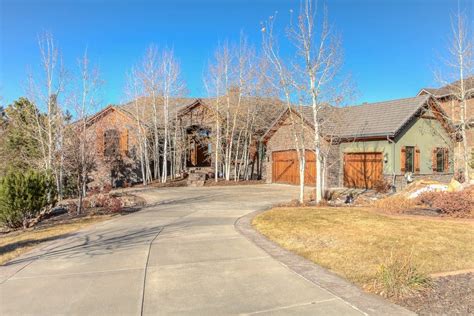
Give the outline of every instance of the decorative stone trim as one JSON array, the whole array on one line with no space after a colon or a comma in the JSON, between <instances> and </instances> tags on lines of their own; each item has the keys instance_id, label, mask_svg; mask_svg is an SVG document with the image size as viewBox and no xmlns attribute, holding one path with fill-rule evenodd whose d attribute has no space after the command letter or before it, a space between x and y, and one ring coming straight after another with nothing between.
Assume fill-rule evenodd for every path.
<instances>
[{"instance_id":1,"label":"decorative stone trim","mask_svg":"<svg viewBox=\"0 0 474 316\"><path fill-rule=\"evenodd\" d=\"M452 173L436 173L432 174L413 174L412 177L413 181L422 180L432 180L444 183L449 183L455 174ZM393 175L386 174L382 177L389 183L396 186L397 191L402 190L408 185L404 175L395 175L395 181L392 180L394 179Z\"/></svg>"}]
</instances>

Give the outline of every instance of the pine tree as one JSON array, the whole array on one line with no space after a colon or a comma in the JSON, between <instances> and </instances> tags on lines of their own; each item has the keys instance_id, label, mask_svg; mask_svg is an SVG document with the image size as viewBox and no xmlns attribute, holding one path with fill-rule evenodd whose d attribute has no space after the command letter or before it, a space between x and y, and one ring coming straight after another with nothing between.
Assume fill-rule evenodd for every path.
<instances>
[{"instance_id":1,"label":"pine tree","mask_svg":"<svg viewBox=\"0 0 474 316\"><path fill-rule=\"evenodd\" d=\"M41 158L39 150L39 146L38 137L43 137L32 131L36 131L35 125L41 123L43 116L39 116L40 120L39 122L34 118L38 111L37 107L26 98L20 98L14 102L2 111L1 120L1 124L2 136L0 142L0 157L2 157L4 162L0 168L0 174L5 174L7 170L11 169L20 170L25 170L37 167Z\"/></svg>"},{"instance_id":2,"label":"pine tree","mask_svg":"<svg viewBox=\"0 0 474 316\"><path fill-rule=\"evenodd\" d=\"M56 203L56 197L55 182L52 176L48 173L31 170L26 172L22 171L11 171L4 177L0 179L0 223L9 228L17 228L21 227L26 228L32 224L32 220L38 216L42 211L46 211Z\"/></svg>"}]
</instances>

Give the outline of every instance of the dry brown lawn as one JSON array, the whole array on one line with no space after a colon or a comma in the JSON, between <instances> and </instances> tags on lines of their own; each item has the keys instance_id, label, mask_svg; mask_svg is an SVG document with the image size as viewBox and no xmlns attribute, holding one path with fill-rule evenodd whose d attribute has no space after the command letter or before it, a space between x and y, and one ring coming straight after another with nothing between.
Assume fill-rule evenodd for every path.
<instances>
[{"instance_id":1,"label":"dry brown lawn","mask_svg":"<svg viewBox=\"0 0 474 316\"><path fill-rule=\"evenodd\" d=\"M427 274L474 268L474 222L447 220L434 220L423 218L412 218L381 215L372 209L356 208L306 207L304 208L276 208L258 215L253 221L254 227L264 235L283 247L327 268L361 286L366 286L371 284L383 259L392 253L412 255L414 262L422 272Z\"/></svg>"},{"instance_id":2,"label":"dry brown lawn","mask_svg":"<svg viewBox=\"0 0 474 316\"><path fill-rule=\"evenodd\" d=\"M87 217L76 219L73 221L59 224L52 226L32 228L25 230L13 232L0 237L0 265L4 264L9 261L31 250L36 246L42 243L64 237L85 227L90 225L111 218L107 215L102 216Z\"/></svg>"}]
</instances>

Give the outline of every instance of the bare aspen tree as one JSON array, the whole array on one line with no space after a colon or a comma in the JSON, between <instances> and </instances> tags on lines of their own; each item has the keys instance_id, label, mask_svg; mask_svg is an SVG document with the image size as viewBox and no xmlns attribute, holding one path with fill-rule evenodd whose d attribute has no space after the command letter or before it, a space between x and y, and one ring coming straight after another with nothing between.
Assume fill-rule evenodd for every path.
<instances>
[{"instance_id":1,"label":"bare aspen tree","mask_svg":"<svg viewBox=\"0 0 474 316\"><path fill-rule=\"evenodd\" d=\"M174 54L173 50L165 49L162 53L160 60L159 73L159 86L160 96L163 101L163 124L164 128L163 143L163 159L161 180L164 184L167 180L169 155L169 148L170 132L169 134L170 113L173 109L169 108L172 106L171 99L181 96L184 90L184 85L180 77L180 66Z\"/></svg>"},{"instance_id":2,"label":"bare aspen tree","mask_svg":"<svg viewBox=\"0 0 474 316\"><path fill-rule=\"evenodd\" d=\"M138 145L138 153L139 157L142 181L143 185L147 185L151 180L151 174L148 155L148 141L146 133L146 128L143 123L145 119L144 110L144 105L140 103L140 95L139 90L140 85L137 73L133 67L131 71L127 76L127 82L126 93L128 97L132 100L134 110L133 114L135 119L136 125L136 130Z\"/></svg>"},{"instance_id":3,"label":"bare aspen tree","mask_svg":"<svg viewBox=\"0 0 474 316\"><path fill-rule=\"evenodd\" d=\"M322 89L333 80L340 68L342 59L339 39L331 34L331 29L328 23L326 8L322 14L318 16L317 3L313 0L305 0L297 18L297 23L290 26L289 31L289 36L293 41L299 56L305 60L301 64L301 70L302 76L306 77L301 85L305 94L309 97L313 114L314 138L314 149L316 157L316 204L321 201L324 189L323 184L323 175L322 165L324 158L322 154L322 122L328 118L321 115L324 104L321 99Z\"/></svg>"},{"instance_id":4,"label":"bare aspen tree","mask_svg":"<svg viewBox=\"0 0 474 316\"><path fill-rule=\"evenodd\" d=\"M221 58L223 55L218 47L214 56L215 59L214 64L209 64L207 75L203 80L209 99L214 99L215 119L215 125L212 137L214 141L214 158L215 162L214 169L214 178L216 183L218 180L220 171L221 161L221 122L220 112L221 110L221 95L223 90L222 75L224 70L223 59Z\"/></svg>"},{"instance_id":5,"label":"bare aspen tree","mask_svg":"<svg viewBox=\"0 0 474 316\"><path fill-rule=\"evenodd\" d=\"M470 182L470 171L469 167L470 157L467 135L470 113L468 99L473 97L474 93L474 50L473 33L469 26L468 20L465 16L458 12L451 20L451 39L448 49L448 56L445 61L449 73L445 75L437 75L438 79L441 83L449 88L451 94L458 106L453 106L453 110L449 118L457 127L457 132L461 139L461 150L460 157L455 157L463 172L466 182Z\"/></svg>"},{"instance_id":6,"label":"bare aspen tree","mask_svg":"<svg viewBox=\"0 0 474 316\"><path fill-rule=\"evenodd\" d=\"M180 96L184 93L184 83L181 79L180 68L179 64L174 54L173 50L165 49L160 52L155 46L151 45L147 50L142 62L141 67L137 74L141 80L143 96L146 101L152 108L152 133L153 137L152 141L153 145L153 178L166 183L168 175L168 164L173 157L170 153L170 140L175 138L171 137L169 125L171 121L170 113L173 113L173 100Z\"/></svg>"},{"instance_id":7,"label":"bare aspen tree","mask_svg":"<svg viewBox=\"0 0 474 316\"><path fill-rule=\"evenodd\" d=\"M225 112L224 143L225 145L223 149L224 153L224 164L223 168L225 180L230 181L230 176L231 152L229 148L231 147L231 143L233 140L233 131L231 127L231 122L233 122L232 115L231 90L232 72L232 62L233 60L228 43L225 43L222 49L222 54L221 58L223 63L223 79L225 94Z\"/></svg>"},{"instance_id":8,"label":"bare aspen tree","mask_svg":"<svg viewBox=\"0 0 474 316\"><path fill-rule=\"evenodd\" d=\"M294 114L294 109L292 103L292 98L295 93L295 83L285 62L280 56L279 47L276 39L274 35L274 29L275 17L271 17L262 27L262 41L263 51L269 63L272 67L272 72L269 76L270 80L278 95L283 97L283 98L291 125L291 131L299 165L299 202L304 203L305 176L306 158L306 152L304 140L305 130L301 119L297 120L297 118Z\"/></svg>"},{"instance_id":9,"label":"bare aspen tree","mask_svg":"<svg viewBox=\"0 0 474 316\"><path fill-rule=\"evenodd\" d=\"M254 54L253 49L249 55L248 67L243 93L243 99L241 109L238 120L238 135L236 145L234 172L236 181L242 179L249 180L253 173L252 169L258 158L258 137L263 134L276 117L281 111L281 104L274 104L274 100L269 100L266 85L265 67L266 68L265 60Z\"/></svg>"},{"instance_id":10,"label":"bare aspen tree","mask_svg":"<svg viewBox=\"0 0 474 316\"><path fill-rule=\"evenodd\" d=\"M230 144L233 143L234 130L232 127L234 108L236 105L233 100L230 92L233 80L233 58L229 44L226 42L217 48L214 55L215 61L209 67L210 79L208 79L208 93L215 106L217 118L216 121L216 134L212 136L215 138L216 182L218 173L219 165L222 165L222 172L226 181L230 180L231 158ZM222 122L218 120L222 117Z\"/></svg>"},{"instance_id":11,"label":"bare aspen tree","mask_svg":"<svg viewBox=\"0 0 474 316\"><path fill-rule=\"evenodd\" d=\"M46 117L44 119L41 112L30 113L36 122L37 129L35 135L40 144L40 148L43 158L42 169L51 171L56 175L57 187L60 199L62 195L61 179L62 169L62 154L59 147L62 141L64 119L60 99L66 83L66 73L57 44L51 33L43 33L38 38L38 42L41 59L41 63L42 75L37 78L32 73L29 75L28 94L29 98L43 111ZM59 158L60 163L55 162Z\"/></svg>"},{"instance_id":12,"label":"bare aspen tree","mask_svg":"<svg viewBox=\"0 0 474 316\"><path fill-rule=\"evenodd\" d=\"M255 108L248 106L257 89L255 77L258 72L256 68L256 54L242 35L238 45L230 45L226 42L217 48L214 55L214 60L209 67L208 75L205 79L205 84L217 114L215 130L213 137L215 144L214 152L215 166L215 178L216 182L221 166L223 176L228 182L232 177L234 181L239 181L243 165L243 161L247 161L248 146L249 124L248 120L252 117L248 112Z\"/></svg>"},{"instance_id":13,"label":"bare aspen tree","mask_svg":"<svg viewBox=\"0 0 474 316\"><path fill-rule=\"evenodd\" d=\"M235 181L239 180L237 166L238 168L239 147L241 147L242 136L245 124L241 124L246 120L242 117L246 101L246 100L251 102L249 98L254 87L255 82L254 77L256 72L254 67L256 58L254 50L249 46L245 37L241 33L238 49L234 49L237 53L236 60L236 66L235 83L228 93L228 95L236 93L236 99L233 111L231 142L229 144L229 165L228 173L230 174L231 157L233 149L235 151L234 166L234 179ZM246 107L250 110L249 103ZM235 144L235 149L233 147Z\"/></svg>"},{"instance_id":14,"label":"bare aspen tree","mask_svg":"<svg viewBox=\"0 0 474 316\"><path fill-rule=\"evenodd\" d=\"M142 81L143 89L150 104L151 102L152 112L152 120L153 150L153 178L161 180L160 167L160 126L159 97L159 68L158 51L156 47L152 45L150 45L146 52L142 62L142 66L139 72L139 75Z\"/></svg>"},{"instance_id":15,"label":"bare aspen tree","mask_svg":"<svg viewBox=\"0 0 474 316\"><path fill-rule=\"evenodd\" d=\"M333 34L328 22L326 9L318 15L317 4L314 0L304 0L301 4L295 23L292 18L286 33L288 41L294 49L294 58L284 63L288 66L283 67L283 63L274 50L266 48L273 64L277 66L277 73L286 72L287 76L292 78L284 80L292 83L302 102L310 106L312 110L313 140L313 148L316 158L315 200L318 204L322 198L324 189L323 172L322 168L324 159L323 153L321 149L323 145L322 130L323 120L329 119L322 114L324 106L324 89L331 84L338 73L342 64L342 58L339 38ZM274 47L274 42L268 40L271 38L267 36L267 46ZM266 26L273 28L273 23Z\"/></svg>"},{"instance_id":16,"label":"bare aspen tree","mask_svg":"<svg viewBox=\"0 0 474 316\"><path fill-rule=\"evenodd\" d=\"M76 123L68 128L69 134L67 138L68 143L65 147L66 154L67 168L76 178L76 183L78 198L77 213L80 214L83 208L83 199L86 193L89 176L95 165L96 156L94 148L96 136L89 132L88 133L87 124L88 115L95 112L97 108L99 100L99 93L102 83L97 67L91 67L89 58L86 51L81 59L78 60L79 70L75 86L76 90L73 99L73 107Z\"/></svg>"}]
</instances>

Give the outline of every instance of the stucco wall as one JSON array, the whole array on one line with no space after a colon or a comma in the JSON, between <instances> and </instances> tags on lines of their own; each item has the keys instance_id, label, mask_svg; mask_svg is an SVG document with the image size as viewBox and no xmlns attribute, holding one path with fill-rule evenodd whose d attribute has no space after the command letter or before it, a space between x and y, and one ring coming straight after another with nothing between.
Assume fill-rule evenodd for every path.
<instances>
[{"instance_id":1,"label":"stucco wall","mask_svg":"<svg viewBox=\"0 0 474 316\"><path fill-rule=\"evenodd\" d=\"M400 173L400 162L401 148L404 146L418 146L420 150L420 174L433 174L432 165L432 153L434 148L438 147L450 149L449 159L450 161L449 167L450 165L449 173L453 173L453 143L450 138L450 137L439 121L432 119L419 118L406 127L400 136L396 139L395 154L395 170L397 174Z\"/></svg>"},{"instance_id":2,"label":"stucco wall","mask_svg":"<svg viewBox=\"0 0 474 316\"><path fill-rule=\"evenodd\" d=\"M439 121L431 119L417 118L405 127L401 134L394 140L395 144L386 140L362 141L341 143L339 148L341 157L346 153L355 152L383 152L383 172L387 180L391 180L395 172L396 178L396 186L400 188L404 179L401 169L401 150L403 146L417 146L420 150L420 172L418 177L433 178L444 181L452 176L453 168L453 144L450 139L448 134ZM449 148L450 169L448 173L435 173L432 169L432 152L435 147ZM342 174L343 166L343 161L341 161L340 169Z\"/></svg>"}]
</instances>

